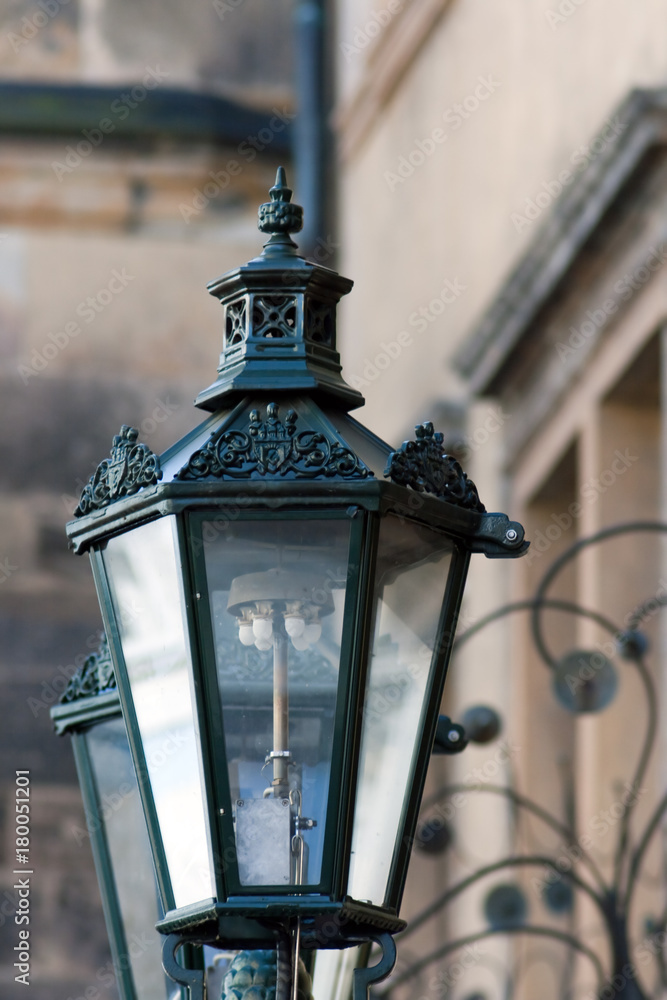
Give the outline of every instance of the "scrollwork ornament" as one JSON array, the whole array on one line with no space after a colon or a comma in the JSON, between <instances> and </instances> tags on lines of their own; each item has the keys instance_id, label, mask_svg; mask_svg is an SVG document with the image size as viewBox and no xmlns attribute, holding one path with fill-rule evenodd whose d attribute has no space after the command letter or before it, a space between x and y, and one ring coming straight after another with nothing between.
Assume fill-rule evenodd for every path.
<instances>
[{"instance_id":1,"label":"scrollwork ornament","mask_svg":"<svg viewBox=\"0 0 667 1000\"><path fill-rule=\"evenodd\" d=\"M401 448L391 453L384 475L398 485L409 487L418 492L429 493L452 504L484 514L485 508L479 498L475 485L467 476L456 459L444 453L443 433L435 432L431 421L415 427L415 441L405 441Z\"/></svg>"},{"instance_id":2,"label":"scrollwork ornament","mask_svg":"<svg viewBox=\"0 0 667 1000\"><path fill-rule=\"evenodd\" d=\"M88 697L96 696L103 692L116 689L116 680L106 635L102 635L99 648L96 652L88 656L80 668L70 679L61 697L60 702L66 704Z\"/></svg>"},{"instance_id":3,"label":"scrollwork ornament","mask_svg":"<svg viewBox=\"0 0 667 1000\"><path fill-rule=\"evenodd\" d=\"M85 516L94 510L103 508L118 498L135 494L143 487L157 483L162 477L158 456L153 453L147 445L137 442L138 429L123 425L119 434L114 437L110 457L102 461L82 492L78 505L74 512L75 517Z\"/></svg>"},{"instance_id":4,"label":"scrollwork ornament","mask_svg":"<svg viewBox=\"0 0 667 1000\"><path fill-rule=\"evenodd\" d=\"M282 420L279 414L279 406L275 403L268 403L264 420L258 409L250 411L247 430L234 429L215 433L203 448L194 453L175 478L183 480L196 480L210 478L284 477L290 475L299 479L312 479L320 477L365 478L372 474L353 452L321 432L310 429L297 430L298 415L294 410L289 409Z\"/></svg>"}]
</instances>

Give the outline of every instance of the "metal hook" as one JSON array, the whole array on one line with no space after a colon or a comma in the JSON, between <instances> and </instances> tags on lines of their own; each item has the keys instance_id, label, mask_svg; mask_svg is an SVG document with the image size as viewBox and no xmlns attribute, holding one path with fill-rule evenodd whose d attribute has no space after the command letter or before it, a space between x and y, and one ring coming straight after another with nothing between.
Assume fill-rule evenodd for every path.
<instances>
[{"instance_id":1,"label":"metal hook","mask_svg":"<svg viewBox=\"0 0 667 1000\"><path fill-rule=\"evenodd\" d=\"M186 969L177 962L175 955L178 948L185 944L190 943L191 939L174 933L167 936L163 942L162 963L164 970L169 977L180 986L185 986L188 990L190 1000L207 1000L207 994L204 970L194 970Z\"/></svg>"},{"instance_id":2,"label":"metal hook","mask_svg":"<svg viewBox=\"0 0 667 1000\"><path fill-rule=\"evenodd\" d=\"M384 932L376 936L374 934L371 939L382 948L382 955L380 960L376 965L369 968L359 968L354 970L353 981L353 1000L368 1000L368 991L370 986L387 978L393 970L396 960L397 954L395 941L391 934Z\"/></svg>"}]
</instances>

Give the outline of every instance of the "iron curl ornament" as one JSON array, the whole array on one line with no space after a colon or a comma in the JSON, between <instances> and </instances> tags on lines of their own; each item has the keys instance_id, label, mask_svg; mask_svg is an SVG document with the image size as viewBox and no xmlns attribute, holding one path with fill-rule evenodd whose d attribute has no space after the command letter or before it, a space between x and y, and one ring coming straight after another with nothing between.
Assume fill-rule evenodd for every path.
<instances>
[{"instance_id":1,"label":"iron curl ornament","mask_svg":"<svg viewBox=\"0 0 667 1000\"><path fill-rule=\"evenodd\" d=\"M138 429L123 424L119 434L114 436L110 458L102 461L84 488L77 507L74 512L74 517L81 517L106 506L117 499L137 493L141 488L157 483L162 477L159 459L146 444L137 443Z\"/></svg>"},{"instance_id":2,"label":"iron curl ornament","mask_svg":"<svg viewBox=\"0 0 667 1000\"><path fill-rule=\"evenodd\" d=\"M83 698L92 697L107 691L116 689L116 680L106 635L102 634L99 649L86 658L79 670L71 677L65 690L60 700L62 704L67 704Z\"/></svg>"},{"instance_id":3,"label":"iron curl ornament","mask_svg":"<svg viewBox=\"0 0 667 1000\"><path fill-rule=\"evenodd\" d=\"M404 442L400 448L390 454L384 475L398 485L406 486L418 492L429 493L452 504L481 513L485 512L474 483L469 479L456 459L444 453L444 438L442 432L435 432L432 422L428 421L415 427L415 440Z\"/></svg>"},{"instance_id":4,"label":"iron curl ornament","mask_svg":"<svg viewBox=\"0 0 667 1000\"><path fill-rule=\"evenodd\" d=\"M321 432L310 429L297 430L298 415L292 408L286 412L284 420L280 418L278 405L273 402L266 406L266 418L262 420L259 409L250 410L247 430L232 429L214 433L203 448L194 453L175 478L182 480L196 480L210 478L249 478L253 476L293 476L300 479L312 479L320 477L365 478L371 475L370 471L351 451Z\"/></svg>"}]
</instances>

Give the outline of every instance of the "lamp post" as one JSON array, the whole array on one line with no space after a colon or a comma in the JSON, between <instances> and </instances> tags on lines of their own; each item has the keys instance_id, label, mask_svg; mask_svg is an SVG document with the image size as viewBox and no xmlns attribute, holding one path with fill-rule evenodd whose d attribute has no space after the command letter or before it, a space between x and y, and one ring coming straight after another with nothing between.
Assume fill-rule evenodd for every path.
<instances>
[{"instance_id":1,"label":"lamp post","mask_svg":"<svg viewBox=\"0 0 667 1000\"><path fill-rule=\"evenodd\" d=\"M303 221L280 168L268 203L259 208L259 229L269 237L260 256L208 285L224 308L224 339L217 380L195 400L210 416L196 429L158 458L125 426L83 492L67 534L76 553L89 551L141 789L165 916L160 922L168 971L178 979L173 953L187 939L226 947L278 947L278 993L284 996L301 948L338 948L373 939L382 943L384 958L370 973L357 972L357 988L388 974L395 958L392 935L405 925L398 914L470 553L516 557L527 548L522 527L502 514L487 514L472 483L454 459L442 453L442 436L427 422L396 452L348 415L364 399L343 380L336 345L336 304L352 282L299 256L291 237ZM168 769L151 764L153 749L168 738L175 746ZM192 993L203 996L201 982L189 976Z\"/></svg>"}]
</instances>

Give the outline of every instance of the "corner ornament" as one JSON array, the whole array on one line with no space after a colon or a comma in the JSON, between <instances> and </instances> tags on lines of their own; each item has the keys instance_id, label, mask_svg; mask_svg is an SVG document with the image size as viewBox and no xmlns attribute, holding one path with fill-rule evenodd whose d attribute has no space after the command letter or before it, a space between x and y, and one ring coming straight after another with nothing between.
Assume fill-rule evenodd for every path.
<instances>
[{"instance_id":1,"label":"corner ornament","mask_svg":"<svg viewBox=\"0 0 667 1000\"><path fill-rule=\"evenodd\" d=\"M87 657L81 667L70 679L60 699L60 704L67 704L83 698L95 696L103 692L116 689L116 680L106 635L102 634L98 650Z\"/></svg>"},{"instance_id":2,"label":"corner ornament","mask_svg":"<svg viewBox=\"0 0 667 1000\"><path fill-rule=\"evenodd\" d=\"M253 409L249 415L249 422L246 430L233 429L214 433L205 446L194 453L175 478L182 480L199 480L209 478L246 479L259 476L285 476L289 474L298 479L312 479L320 477L365 478L372 474L352 451L320 432L309 429L297 430L297 413L290 408L282 420L279 415L279 405L270 402L266 408L266 416L263 420L258 409Z\"/></svg>"},{"instance_id":3,"label":"corner ornament","mask_svg":"<svg viewBox=\"0 0 667 1000\"><path fill-rule=\"evenodd\" d=\"M103 460L83 490L74 517L81 517L106 506L116 500L136 493L143 487L157 483L162 477L158 458L146 444L137 443L138 429L123 425L119 434L114 437L110 458Z\"/></svg>"},{"instance_id":4,"label":"corner ornament","mask_svg":"<svg viewBox=\"0 0 667 1000\"><path fill-rule=\"evenodd\" d=\"M400 448L390 454L384 475L398 485L409 487L418 492L429 493L449 503L484 514L485 508L479 498L475 485L466 475L457 460L443 452L443 433L434 431L431 421L415 427L415 441L405 441Z\"/></svg>"}]
</instances>

